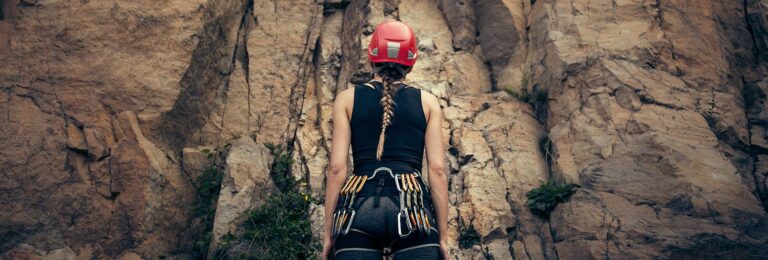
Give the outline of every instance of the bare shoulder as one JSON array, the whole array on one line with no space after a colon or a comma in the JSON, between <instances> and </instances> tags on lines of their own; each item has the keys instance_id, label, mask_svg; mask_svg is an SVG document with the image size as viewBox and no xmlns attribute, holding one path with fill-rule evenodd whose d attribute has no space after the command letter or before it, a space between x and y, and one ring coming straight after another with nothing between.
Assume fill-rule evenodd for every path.
<instances>
[{"instance_id":1,"label":"bare shoulder","mask_svg":"<svg viewBox=\"0 0 768 260\"><path fill-rule=\"evenodd\" d=\"M335 101L338 104L350 104L353 102L354 98L354 87L350 88L348 88L344 90L337 94Z\"/></svg>"},{"instance_id":2,"label":"bare shoulder","mask_svg":"<svg viewBox=\"0 0 768 260\"><path fill-rule=\"evenodd\" d=\"M428 122L434 117L431 115L437 115L437 118L440 118L441 113L441 109L439 101L437 97L433 94L428 91L421 89L421 93L422 107L424 111L425 117Z\"/></svg>"},{"instance_id":3,"label":"bare shoulder","mask_svg":"<svg viewBox=\"0 0 768 260\"><path fill-rule=\"evenodd\" d=\"M428 91L422 89L421 91L421 95L422 103L423 101L425 107L427 107L431 110L432 109L440 109L440 106L438 98L433 94Z\"/></svg>"},{"instance_id":4,"label":"bare shoulder","mask_svg":"<svg viewBox=\"0 0 768 260\"><path fill-rule=\"evenodd\" d=\"M342 91L338 94L337 95L337 99L342 99L353 98L354 96L354 87L350 87Z\"/></svg>"}]
</instances>

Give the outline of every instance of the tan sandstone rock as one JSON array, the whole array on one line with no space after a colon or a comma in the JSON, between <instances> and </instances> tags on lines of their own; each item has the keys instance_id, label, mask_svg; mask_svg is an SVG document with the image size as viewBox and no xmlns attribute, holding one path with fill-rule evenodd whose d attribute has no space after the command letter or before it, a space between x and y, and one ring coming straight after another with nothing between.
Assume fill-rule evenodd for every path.
<instances>
[{"instance_id":1,"label":"tan sandstone rock","mask_svg":"<svg viewBox=\"0 0 768 260\"><path fill-rule=\"evenodd\" d=\"M241 219L241 215L248 210L262 206L275 189L270 174L273 157L271 153L264 145L256 143L249 137L242 137L233 141L226 160L226 170L222 181L221 188L216 205L216 211L212 234L211 249L213 250L219 238L229 232L234 233Z\"/></svg>"}]
</instances>

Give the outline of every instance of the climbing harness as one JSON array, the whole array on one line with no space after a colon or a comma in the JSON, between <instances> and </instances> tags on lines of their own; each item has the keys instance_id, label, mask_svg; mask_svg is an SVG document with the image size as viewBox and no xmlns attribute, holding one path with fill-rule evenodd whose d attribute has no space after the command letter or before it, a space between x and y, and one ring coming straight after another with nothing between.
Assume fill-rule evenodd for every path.
<instances>
[{"instance_id":1,"label":"climbing harness","mask_svg":"<svg viewBox=\"0 0 768 260\"><path fill-rule=\"evenodd\" d=\"M433 229L426 212L429 210L424 203L424 196L429 196L425 193L428 191L421 174L417 171L410 173L402 173L394 174L391 168L383 167L378 167L370 177L366 175L351 175L342 187L332 221L332 235L334 238L340 235L346 235L349 231L356 215L355 201L359 192L361 191L367 180L373 179L380 173L387 174L394 180L399 196L399 210L396 221L397 221L398 235L405 238L415 231L414 230L430 234ZM383 180L379 180L379 186L383 185Z\"/></svg>"}]
</instances>

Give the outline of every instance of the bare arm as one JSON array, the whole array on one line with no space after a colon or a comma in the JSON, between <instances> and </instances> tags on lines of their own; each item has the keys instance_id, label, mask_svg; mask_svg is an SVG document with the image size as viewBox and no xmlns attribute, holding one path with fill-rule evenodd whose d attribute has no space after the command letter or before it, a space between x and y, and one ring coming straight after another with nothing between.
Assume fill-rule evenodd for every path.
<instances>
[{"instance_id":1,"label":"bare arm","mask_svg":"<svg viewBox=\"0 0 768 260\"><path fill-rule=\"evenodd\" d=\"M448 194L448 189L447 176L445 166L445 157L441 126L443 119L442 111L438 101L434 95L422 91L423 103L426 108L427 118L427 127L425 137L425 145L427 156L429 175L428 179L430 186L432 199L435 209L437 225L441 244L444 244L447 240Z\"/></svg>"},{"instance_id":2,"label":"bare arm","mask_svg":"<svg viewBox=\"0 0 768 260\"><path fill-rule=\"evenodd\" d=\"M349 149L351 140L351 132L349 116L351 113L351 107L353 103L354 93L354 89L347 89L339 94L336 98L333 109L332 116L332 122L333 124L330 162L328 166L326 179L325 204L324 240L331 241L331 234L332 216L336 206L337 200L341 187L347 176L348 166Z\"/></svg>"}]
</instances>

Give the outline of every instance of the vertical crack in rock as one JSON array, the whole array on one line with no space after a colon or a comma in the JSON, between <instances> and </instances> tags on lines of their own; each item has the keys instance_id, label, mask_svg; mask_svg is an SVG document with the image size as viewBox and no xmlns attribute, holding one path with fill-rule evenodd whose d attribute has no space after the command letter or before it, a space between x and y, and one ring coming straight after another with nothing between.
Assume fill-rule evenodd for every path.
<instances>
[{"instance_id":1,"label":"vertical crack in rock","mask_svg":"<svg viewBox=\"0 0 768 260\"><path fill-rule=\"evenodd\" d=\"M244 12L238 29L237 38L233 53L231 69L237 69L237 62L242 66L245 85L247 89L247 94L245 97L248 109L246 119L246 129L250 132L251 116L251 88L249 68L249 59L247 46L248 44L248 34L251 28L251 16L256 23L256 18L253 14L253 0L247 0L245 12ZM227 108L229 101L229 89L232 82L232 75L233 71L230 71L228 76L222 81L221 97L218 99L223 101L221 112L221 117L218 132L216 136L216 144L221 146L224 131L226 128L226 120ZM209 118L210 120L210 111Z\"/></svg>"},{"instance_id":2,"label":"vertical crack in rock","mask_svg":"<svg viewBox=\"0 0 768 260\"><path fill-rule=\"evenodd\" d=\"M238 42L244 32L248 7L252 4L252 0L247 2L235 1L224 1L212 3L206 13L203 19L208 20L200 34L200 39L192 55L191 62L180 82L180 91L172 108L163 114L155 132L159 132L161 140L175 150L180 151L190 135L204 125L218 102L213 102L221 93L225 93L228 78L235 66L237 59L236 53Z\"/></svg>"},{"instance_id":3,"label":"vertical crack in rock","mask_svg":"<svg viewBox=\"0 0 768 260\"><path fill-rule=\"evenodd\" d=\"M757 39L755 34L755 30L760 28L753 28L753 23L758 21L761 19L759 14L754 18L751 19L752 15L749 12L749 0L742 0L742 4L744 19L744 23L746 24L747 28L746 28L750 34L750 38L752 39L753 47L752 51L755 58L759 59L760 55L761 47L765 47L760 44ZM750 20L757 20L753 21Z\"/></svg>"},{"instance_id":4,"label":"vertical crack in rock","mask_svg":"<svg viewBox=\"0 0 768 260\"><path fill-rule=\"evenodd\" d=\"M760 155L764 155L768 154L768 150L755 143L759 140L752 140L755 138L765 138L765 136L755 136L754 128L767 124L761 119L759 114L764 111L763 102L765 101L766 95L756 83L748 82L744 76L742 76L742 96L744 104L744 110L747 121L747 142L745 150L750 159L750 172L755 184L754 191L762 203L764 208L768 209L768 189L765 176L760 173Z\"/></svg>"},{"instance_id":5,"label":"vertical crack in rock","mask_svg":"<svg viewBox=\"0 0 768 260\"><path fill-rule=\"evenodd\" d=\"M287 132L291 135L286 137L285 141L288 153L293 152L293 145L296 139L296 134L299 128L299 123L303 109L308 82L313 72L314 65L315 49L318 45L318 38L320 34L320 29L322 25L323 14L323 9L322 5L316 5L311 13L312 17L309 24L306 37L304 50L300 57L300 65L296 76L297 80L291 89L289 110L290 114Z\"/></svg>"},{"instance_id":6,"label":"vertical crack in rock","mask_svg":"<svg viewBox=\"0 0 768 260\"><path fill-rule=\"evenodd\" d=\"M0 0L0 21L5 20L5 9L4 4L5 6L5 0Z\"/></svg>"},{"instance_id":7,"label":"vertical crack in rock","mask_svg":"<svg viewBox=\"0 0 768 260\"><path fill-rule=\"evenodd\" d=\"M768 149L765 144L768 138L765 132L768 127L768 118L764 115L765 111L766 90L763 75L767 68L765 63L768 59L765 52L768 47L766 43L766 22L765 17L766 7L758 1L743 0L742 5L744 23L752 41L753 65L748 68L749 72L741 77L742 83L742 93L745 113L747 118L748 152L751 162L751 174L754 178L756 191L764 206L768 211L768 183L765 169L762 165L768 163L763 161L768 153Z\"/></svg>"},{"instance_id":8,"label":"vertical crack in rock","mask_svg":"<svg viewBox=\"0 0 768 260\"><path fill-rule=\"evenodd\" d=\"M248 39L247 35L251 28L251 22L255 26L257 26L257 17L253 16L253 0L249 0L247 8L243 18L241 31L245 30L245 33L239 33L242 39L239 39L236 52L236 56L242 65L244 72L244 78L247 88L247 94L246 98L248 111L247 116L247 131L251 133L251 124L252 110L251 105L252 94L250 78L250 68L248 48Z\"/></svg>"},{"instance_id":9,"label":"vertical crack in rock","mask_svg":"<svg viewBox=\"0 0 768 260\"><path fill-rule=\"evenodd\" d=\"M359 62L361 55L361 46L360 37L367 22L368 13L370 13L369 0L352 0L347 6L344 12L344 17L342 25L341 41L342 49L342 58L340 64L340 69L336 86L334 93L344 90L349 82L353 73L357 71Z\"/></svg>"}]
</instances>

